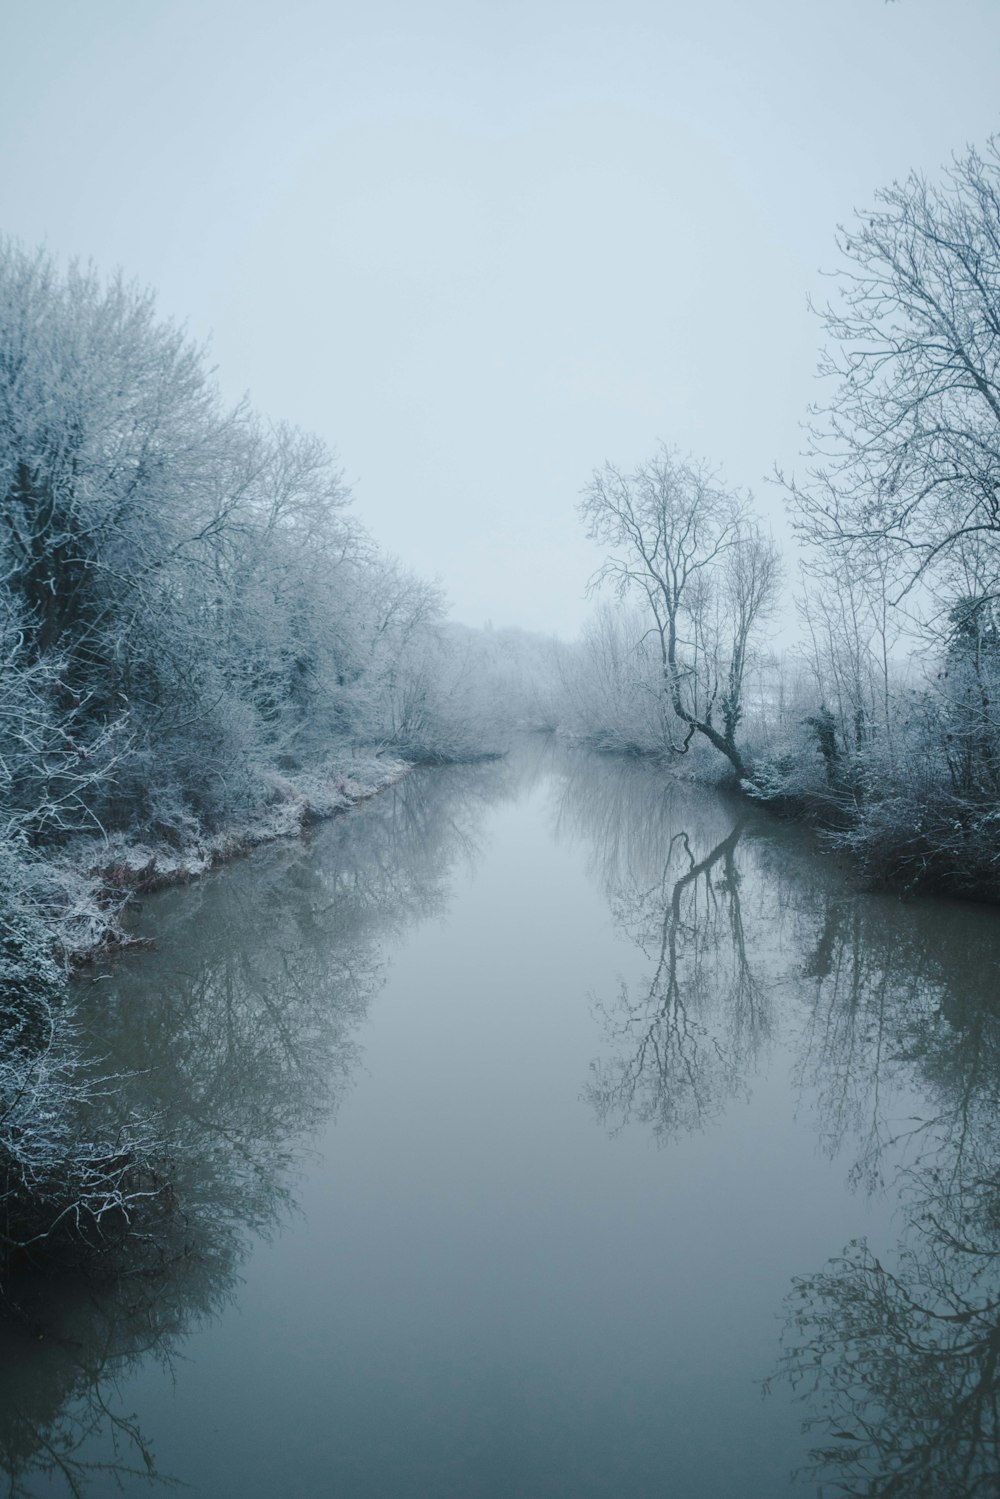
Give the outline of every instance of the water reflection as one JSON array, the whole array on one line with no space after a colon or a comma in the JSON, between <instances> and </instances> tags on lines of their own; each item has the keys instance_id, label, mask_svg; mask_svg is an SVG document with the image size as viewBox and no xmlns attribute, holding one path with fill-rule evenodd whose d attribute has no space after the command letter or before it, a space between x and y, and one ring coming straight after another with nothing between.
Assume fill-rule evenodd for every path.
<instances>
[{"instance_id":1,"label":"water reflection","mask_svg":"<svg viewBox=\"0 0 1000 1499\"><path fill-rule=\"evenodd\" d=\"M1000 1487L1000 1022L997 985L1000 945L994 913L931 904L897 910L895 921L877 920L877 908L826 927L829 956L818 975L809 1056L813 1071L827 1071L826 1097L837 1127L866 1118L857 1173L869 1190L883 1184L900 1198L901 1231L896 1244L853 1243L820 1271L799 1278L789 1299L781 1372L801 1393L815 1445L809 1476L846 1495L970 1496L996 1493ZM903 1073L918 1091L920 1108L893 1120L880 1100Z\"/></svg>"},{"instance_id":2,"label":"water reflection","mask_svg":"<svg viewBox=\"0 0 1000 1499\"><path fill-rule=\"evenodd\" d=\"M154 901L157 947L79 985L80 1008L103 1071L129 1073L133 1082L113 1101L116 1110L153 1112L169 1145L174 1211L146 1238L133 1241L112 1285L40 1283L25 1275L8 1283L0 1329L0 1461L12 1495L108 1489L125 1477L161 1482L150 1440L116 1395L116 1382L153 1357L169 1363L187 1334L230 1301L250 1242L278 1225L290 1210L295 1161L304 1137L338 1105L357 1059L355 1032L383 978L382 941L389 933L444 909L456 860L475 860L481 810L510 794L518 769L497 765L413 774L369 806L317 828L310 844L272 849L220 872L193 889L165 893Z\"/></svg>"},{"instance_id":3,"label":"water reflection","mask_svg":"<svg viewBox=\"0 0 1000 1499\"><path fill-rule=\"evenodd\" d=\"M601 1120L618 1130L630 1121L650 1127L661 1142L703 1127L750 1089L764 1049L780 1030L791 1057L802 1125L811 1121L826 1155L846 1158L846 1176L856 1189L899 1201L899 1240L876 1246L857 1240L818 1272L797 1279L789 1301L780 1374L797 1389L815 1445L804 1480L823 1494L963 1499L1000 1491L1000 926L995 913L944 902L910 904L854 891L792 831L747 814L746 809L674 786L644 769L586 759L561 780L556 816L558 831L585 839L617 927L642 954L644 974L598 1005L606 1042L585 1093Z\"/></svg>"},{"instance_id":4,"label":"water reflection","mask_svg":"<svg viewBox=\"0 0 1000 1499\"><path fill-rule=\"evenodd\" d=\"M821 1262L854 1228L846 1227L801 1268L788 1309L781 1380L794 1383L813 1434L809 1490L852 1495L970 1496L996 1492L1000 1340L1000 1003L1000 930L995 913L933 903L916 906L854 892L802 839L736 802L675 784L646 769L538 746L508 764L417 775L369 807L317 830L311 846L274 850L154 903L158 946L80 988L104 1070L130 1070L135 1093L117 1106L155 1108L172 1142L171 1176L182 1211L154 1241L134 1245L128 1274L112 1288L63 1285L58 1303L24 1280L10 1289L16 1307L0 1328L0 1454L13 1494L110 1491L115 1474L133 1484L156 1477L155 1447L115 1392L128 1373L159 1358L169 1367L187 1336L229 1302L252 1237L272 1230L288 1214L300 1144L346 1093L357 1061L357 1027L381 982L385 935L445 910L456 864L477 859L481 812L544 774L552 776L557 833L580 842L625 944L625 977L595 1001L604 1039L586 1096L608 1128L637 1125L665 1143L708 1126L787 1067L798 1103L791 1131L810 1133L855 1189L899 1201L898 1230ZM584 1236L542 1217L526 1145L511 1167L513 1202L524 1184L525 1220L501 1225L511 1238L550 1231L552 1261L580 1266L586 1300L554 1300L574 1338L621 1267L618 1255L572 1258ZM569 1395L546 1374L529 1403L546 1464L551 1456L546 1422ZM419 1433L440 1423L435 1382L458 1381L457 1365L433 1372L419 1374ZM499 1339L520 1379L523 1333L514 1315L509 1327L484 1333L484 1364ZM477 1244L502 1291L510 1274L506 1249L490 1260L487 1234ZM575 1369L597 1369L593 1345L569 1340ZM487 1200L493 1189L473 1156L468 1174ZM379 1367L367 1380L382 1400L394 1381ZM595 1131L584 1114L582 1181ZM617 1325L604 1335L603 1357L620 1353ZM685 1363L680 1316L670 1365ZM720 1292L707 1268L704 1307ZM791 1222L767 1241L798 1240ZM761 1345L759 1373L766 1372L775 1350ZM427 1344L414 1337L408 1357L416 1364ZM709 1336L693 1316L696 1351ZM622 1326L645 1328L645 1307ZM372 1431L386 1408L373 1398ZM461 1261L472 1283L481 1267Z\"/></svg>"},{"instance_id":5,"label":"water reflection","mask_svg":"<svg viewBox=\"0 0 1000 1499\"><path fill-rule=\"evenodd\" d=\"M594 1063L586 1095L603 1121L618 1130L631 1120L651 1126L661 1143L682 1132L701 1128L719 1115L728 1100L744 1091L773 1028L773 1006L765 957L748 938L737 849L750 821L745 808L683 788L639 766L620 766L587 758L563 782L557 812L557 831L585 836L593 849L592 866L601 880L617 927L641 950L649 966L641 981L622 983L614 999L594 1001L608 1044L608 1055Z\"/></svg>"}]
</instances>

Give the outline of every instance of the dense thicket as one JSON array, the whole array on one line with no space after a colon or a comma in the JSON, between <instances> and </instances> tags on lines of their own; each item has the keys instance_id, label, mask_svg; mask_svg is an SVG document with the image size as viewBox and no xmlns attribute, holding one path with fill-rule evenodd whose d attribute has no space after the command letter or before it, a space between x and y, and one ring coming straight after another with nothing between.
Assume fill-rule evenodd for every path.
<instances>
[{"instance_id":1,"label":"dense thicket","mask_svg":"<svg viewBox=\"0 0 1000 1499\"><path fill-rule=\"evenodd\" d=\"M80 830L143 827L179 840L275 794L274 769L290 769L350 742L402 746L412 753L444 757L484 747L482 722L470 733L475 702L457 703L448 643L436 628L443 609L437 591L381 557L351 515L348 494L331 454L312 436L261 421L247 405L224 407L200 351L174 327L157 319L150 295L75 267L62 277L46 258L6 244L0 255L0 631L5 663L0 715L4 832L46 846Z\"/></svg>"}]
</instances>

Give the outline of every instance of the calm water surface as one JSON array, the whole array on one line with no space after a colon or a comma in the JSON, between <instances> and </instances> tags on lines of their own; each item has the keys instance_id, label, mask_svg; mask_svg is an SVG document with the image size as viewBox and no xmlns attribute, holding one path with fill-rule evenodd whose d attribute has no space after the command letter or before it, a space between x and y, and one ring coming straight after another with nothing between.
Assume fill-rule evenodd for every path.
<instances>
[{"instance_id":1,"label":"calm water surface","mask_svg":"<svg viewBox=\"0 0 1000 1499\"><path fill-rule=\"evenodd\" d=\"M376 1499L770 1499L783 1494L971 1496L998 1492L997 1401L1000 1390L1000 916L989 910L860 894L801 838L738 803L674 783L651 770L534 744L498 766L415 773L382 798L318 829L307 843L271 849L189 888L150 899L138 923L158 944L79 985L96 1053L136 1074L134 1106L155 1107L175 1138L184 1241L159 1272L128 1278L113 1293L24 1291L29 1321L5 1332L0 1369L0 1458L14 1494L143 1494L172 1478L207 1496Z\"/></svg>"}]
</instances>

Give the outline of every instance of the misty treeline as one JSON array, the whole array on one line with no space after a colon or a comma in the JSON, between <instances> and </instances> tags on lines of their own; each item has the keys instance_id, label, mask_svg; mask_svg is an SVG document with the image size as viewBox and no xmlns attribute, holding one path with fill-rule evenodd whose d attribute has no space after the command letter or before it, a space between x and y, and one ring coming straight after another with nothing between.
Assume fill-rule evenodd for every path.
<instances>
[{"instance_id":1,"label":"misty treeline","mask_svg":"<svg viewBox=\"0 0 1000 1499\"><path fill-rule=\"evenodd\" d=\"M1000 147L993 139L982 152L970 149L933 183L916 173L876 195L876 205L839 233L840 268L821 316L827 341L820 368L826 400L810 410L805 472L779 476L803 554L795 592L803 644L779 655L768 643L768 629L782 598L780 559L747 494L726 490L712 470L665 448L629 473L610 465L596 471L580 506L590 533L608 552L595 582L612 585L566 669L566 724L584 739L604 749L713 759L753 795L815 818L877 879L1000 899L1000 253Z\"/></svg>"},{"instance_id":2,"label":"misty treeline","mask_svg":"<svg viewBox=\"0 0 1000 1499\"><path fill-rule=\"evenodd\" d=\"M0 1249L69 1227L98 1245L158 1188L136 1162L157 1157L150 1131L96 1102L120 1093L114 1078L97 1078L83 1066L66 985L67 964L120 936L119 913L135 885L202 869L216 857L348 804L392 780L407 762L466 760L502 750L533 644L515 633L474 631L446 623L441 592L380 552L353 514L347 487L332 455L316 437L261 419L247 403L225 405L202 350L157 314L151 294L87 268L59 269L47 255L0 242L0 1239Z\"/></svg>"},{"instance_id":3,"label":"misty treeline","mask_svg":"<svg viewBox=\"0 0 1000 1499\"><path fill-rule=\"evenodd\" d=\"M202 350L157 315L150 294L75 266L62 275L48 258L8 243L0 247L0 815L2 857L23 859L135 834L182 850L235 823L262 820L282 801L319 796L320 776L364 779L371 758L436 761L469 759L504 747L514 638L446 624L441 592L380 553L356 518L336 460L317 438L263 420L246 404L224 406Z\"/></svg>"}]
</instances>

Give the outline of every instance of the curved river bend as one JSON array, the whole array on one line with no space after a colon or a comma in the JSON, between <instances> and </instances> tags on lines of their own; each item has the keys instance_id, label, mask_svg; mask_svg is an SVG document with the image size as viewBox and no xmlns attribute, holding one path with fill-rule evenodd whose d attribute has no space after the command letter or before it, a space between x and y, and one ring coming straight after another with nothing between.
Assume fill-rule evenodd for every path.
<instances>
[{"instance_id":1,"label":"curved river bend","mask_svg":"<svg viewBox=\"0 0 1000 1499\"><path fill-rule=\"evenodd\" d=\"M157 1271L125 1278L113 1293L38 1293L29 1323L6 1328L0 1365L0 1463L14 1495L146 1493L173 1479L212 1499L626 1499L772 1499L783 1494L972 1496L997 1492L1000 1343L1000 916L989 910L860 894L801 838L739 803L674 783L651 770L532 743L501 765L415 773L377 800L317 829L306 843L268 849L193 886L149 899L137 922L157 945L79 983L96 1055L133 1075L137 1105L154 1106L176 1140L185 1240Z\"/></svg>"}]
</instances>

